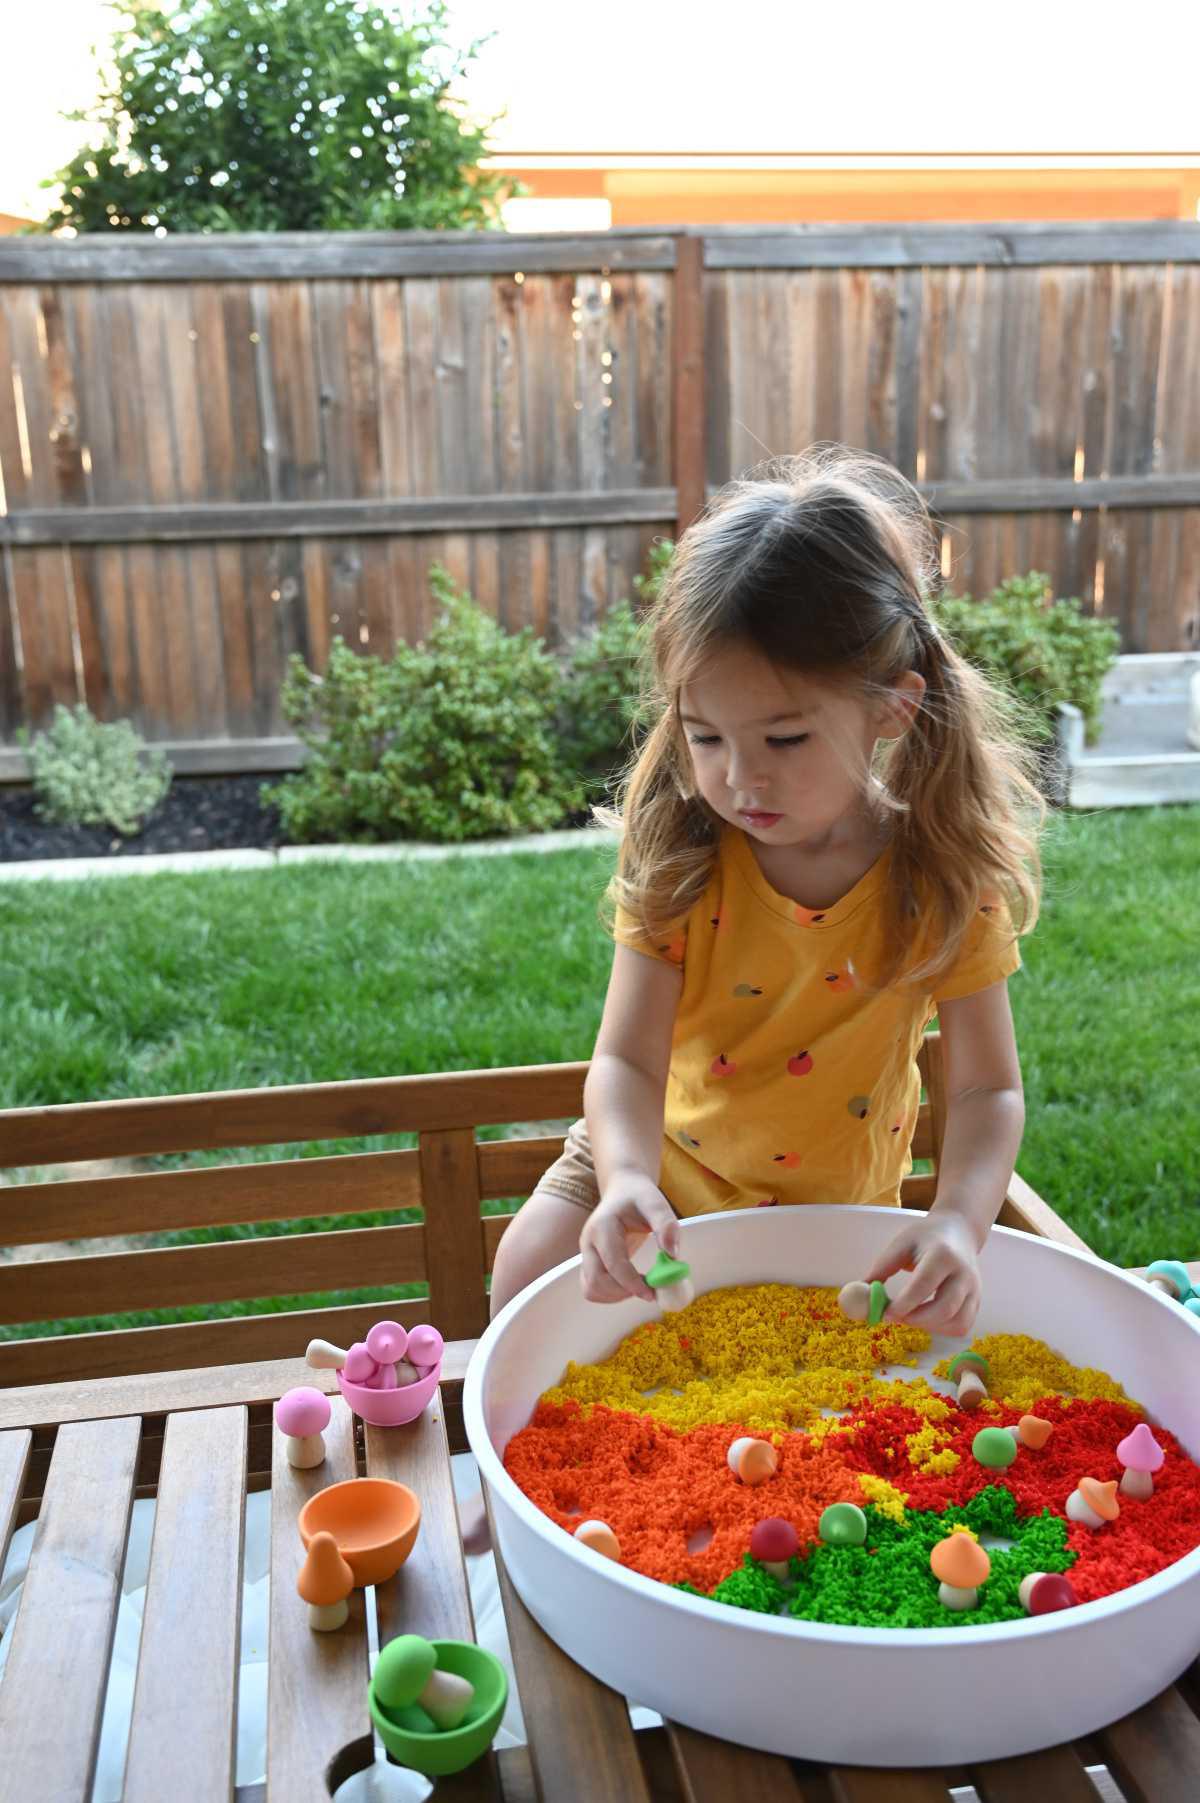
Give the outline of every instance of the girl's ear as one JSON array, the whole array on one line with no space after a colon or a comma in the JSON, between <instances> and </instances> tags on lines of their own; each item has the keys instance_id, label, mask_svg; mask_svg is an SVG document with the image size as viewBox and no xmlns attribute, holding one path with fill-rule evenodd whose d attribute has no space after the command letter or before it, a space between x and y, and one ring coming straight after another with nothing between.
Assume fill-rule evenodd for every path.
<instances>
[{"instance_id":1,"label":"girl's ear","mask_svg":"<svg viewBox=\"0 0 1200 1803\"><path fill-rule=\"evenodd\" d=\"M926 690L925 678L916 671L908 670L901 673L891 685L888 694L879 704L877 736L886 739L900 739L910 729Z\"/></svg>"}]
</instances>

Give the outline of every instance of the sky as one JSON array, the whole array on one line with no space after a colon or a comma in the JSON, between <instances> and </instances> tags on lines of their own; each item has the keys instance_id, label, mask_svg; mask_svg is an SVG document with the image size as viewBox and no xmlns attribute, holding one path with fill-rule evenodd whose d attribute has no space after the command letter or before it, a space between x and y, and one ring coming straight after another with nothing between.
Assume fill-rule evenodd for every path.
<instances>
[{"instance_id":1,"label":"sky","mask_svg":"<svg viewBox=\"0 0 1200 1803\"><path fill-rule=\"evenodd\" d=\"M508 110L491 135L496 152L739 152L827 154L1101 153L1172 156L1199 154L1200 7L1171 0L1093 0L925 0L908 10L894 0L863 0L832 6L822 0L609 0L595 9L570 0L449 0L451 30L462 43L501 27L467 74L463 96L477 117ZM71 157L81 132L57 115L88 101L95 87L90 44L108 38L111 16L106 0L37 0L27 7L6 6L0 41L0 212L39 214L48 204L37 183Z\"/></svg>"}]
</instances>

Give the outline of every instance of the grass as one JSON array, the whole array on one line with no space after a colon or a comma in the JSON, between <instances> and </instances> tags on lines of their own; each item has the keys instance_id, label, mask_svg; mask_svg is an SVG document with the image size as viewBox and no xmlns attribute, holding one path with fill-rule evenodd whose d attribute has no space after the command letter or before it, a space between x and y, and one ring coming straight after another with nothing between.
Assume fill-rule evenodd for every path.
<instances>
[{"instance_id":1,"label":"grass","mask_svg":"<svg viewBox=\"0 0 1200 1803\"><path fill-rule=\"evenodd\" d=\"M613 857L609 848L413 865L302 866L269 871L0 886L0 964L7 974L0 1108L587 1058L598 1026L610 953L594 912ZM1027 1091L1028 1125L1018 1168L1100 1254L1121 1263L1200 1254L1200 961L1196 956L1196 873L1200 866L1200 807L1056 817L1047 843L1044 915L1011 988ZM412 1137L379 1135L369 1140L208 1154L192 1163L410 1145ZM104 1326L191 1319L295 1306L295 1298L122 1316ZM332 1219L161 1235L159 1245L330 1226ZM318 1298L324 1304L374 1299L397 1291L361 1290ZM399 1214L337 1218L340 1226L413 1218ZM0 1336L45 1331L44 1324L0 1330Z\"/></svg>"}]
</instances>

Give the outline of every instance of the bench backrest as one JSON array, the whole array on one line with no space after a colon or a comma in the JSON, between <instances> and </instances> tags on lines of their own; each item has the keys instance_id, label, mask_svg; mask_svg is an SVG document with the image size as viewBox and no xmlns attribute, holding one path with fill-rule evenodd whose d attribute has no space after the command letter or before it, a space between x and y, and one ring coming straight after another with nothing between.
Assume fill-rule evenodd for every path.
<instances>
[{"instance_id":1,"label":"bench backrest","mask_svg":"<svg viewBox=\"0 0 1200 1803\"><path fill-rule=\"evenodd\" d=\"M0 1169L414 1134L415 1148L18 1183L0 1187L0 1253L9 1248L195 1229L420 1209L421 1220L137 1250L101 1251L0 1262L0 1327L47 1322L49 1333L0 1341L0 1386L297 1357L314 1334L347 1346L381 1316L382 1302L304 1307L303 1297L371 1286L423 1285L422 1299L387 1303L387 1313L407 1324L431 1319L449 1341L477 1337L487 1320L486 1278L510 1213L483 1213L484 1203L525 1198L562 1146L562 1134L480 1139L479 1131L580 1116L586 1062L0 1111ZM71 1331L71 1322L150 1309L196 1309L249 1300L269 1302L269 1309L233 1318L83 1332ZM913 1159L936 1161L945 1124L940 1040L930 1034L919 1059L926 1091L912 1142ZM903 1199L908 1206L929 1206L935 1177L915 1174L904 1181Z\"/></svg>"}]
</instances>

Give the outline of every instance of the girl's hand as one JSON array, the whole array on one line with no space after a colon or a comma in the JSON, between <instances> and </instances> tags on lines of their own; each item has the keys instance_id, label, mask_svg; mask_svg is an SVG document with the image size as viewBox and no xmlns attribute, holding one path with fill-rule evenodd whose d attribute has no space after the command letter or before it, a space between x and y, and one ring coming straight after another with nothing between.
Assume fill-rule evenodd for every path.
<instances>
[{"instance_id":1,"label":"girl's hand","mask_svg":"<svg viewBox=\"0 0 1200 1803\"><path fill-rule=\"evenodd\" d=\"M889 1305L884 1318L954 1337L969 1337L982 1294L974 1232L966 1221L951 1210L922 1214L916 1212L867 1273L866 1281L883 1281L900 1269L911 1268L911 1276Z\"/></svg>"},{"instance_id":2,"label":"girl's hand","mask_svg":"<svg viewBox=\"0 0 1200 1803\"><path fill-rule=\"evenodd\" d=\"M654 1301L655 1293L632 1264L629 1253L650 1231L656 1234L660 1246L672 1256L677 1254L679 1230L677 1217L659 1188L644 1173L632 1173L614 1178L589 1217L579 1238L582 1257L581 1282L586 1299L597 1302L618 1302L630 1297Z\"/></svg>"}]
</instances>

